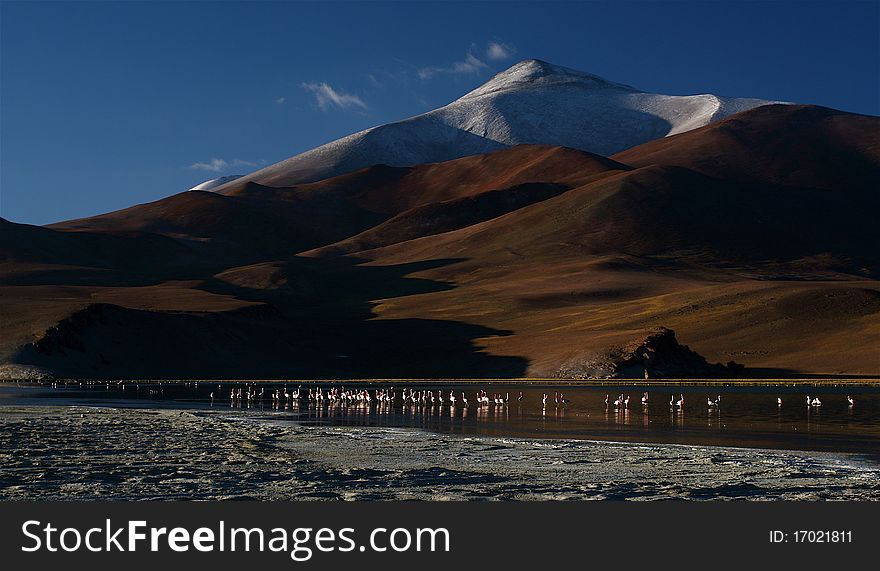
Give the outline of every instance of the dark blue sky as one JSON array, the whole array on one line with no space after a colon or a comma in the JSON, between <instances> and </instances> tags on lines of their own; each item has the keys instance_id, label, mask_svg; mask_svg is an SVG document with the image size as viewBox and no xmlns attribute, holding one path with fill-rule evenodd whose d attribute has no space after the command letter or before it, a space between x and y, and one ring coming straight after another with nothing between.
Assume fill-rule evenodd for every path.
<instances>
[{"instance_id":1,"label":"dark blue sky","mask_svg":"<svg viewBox=\"0 0 880 571\"><path fill-rule=\"evenodd\" d=\"M40 224L117 209L166 196L222 174L245 173L363 128L417 114L451 101L517 61L535 57L595 74L648 91L673 94L710 93L814 103L860 113L880 115L880 4L876 2L703 2L347 4L257 3L60 3L3 1L0 10L0 216L19 222Z\"/></svg>"}]
</instances>

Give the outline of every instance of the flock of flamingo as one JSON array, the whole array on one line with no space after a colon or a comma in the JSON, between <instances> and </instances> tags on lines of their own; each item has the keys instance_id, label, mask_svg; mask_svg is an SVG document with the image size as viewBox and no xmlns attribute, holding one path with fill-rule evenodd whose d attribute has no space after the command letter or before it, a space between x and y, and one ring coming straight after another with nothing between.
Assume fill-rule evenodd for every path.
<instances>
[{"instance_id":1,"label":"flock of flamingo","mask_svg":"<svg viewBox=\"0 0 880 571\"><path fill-rule=\"evenodd\" d=\"M349 404L359 403L400 404L405 405L467 407L471 404L463 390L458 398L453 389L446 396L445 391L403 389L399 396L395 388L370 390L366 389L346 390L344 386L325 389L318 387L304 392L301 385L292 392L285 386L268 393L274 405L303 401L318 403L322 402ZM266 387L261 387L258 392L256 383L248 383L243 387L233 387L228 395L233 404L245 401L261 401L266 399ZM475 406L491 405L506 406L509 400L509 393L493 393L491 398L485 390L477 390L474 395ZM625 409L630 407L630 395L620 394L612 401L607 393L604 400L605 408ZM546 408L551 401L556 407L572 402L561 392L555 391L552 401L547 393L542 393L542 406ZM102 384L94 381L64 382L52 381L52 387L57 389L61 385L77 384L81 387ZM679 394L679 399L672 395L668 403L670 407L680 409L684 407L685 399L684 394ZM720 409L722 396L718 394L714 399L707 396L708 409ZM806 406L811 409L822 406L820 398L806 395ZM158 389L147 389L147 395L157 397L165 396L161 381ZM640 403L646 407L649 403L649 393L644 391ZM849 407L854 407L855 401L849 394L845 398ZM199 382L183 382L183 386L199 387ZM516 401L521 403L525 398L523 392L519 391ZM123 381L115 381L116 385L124 391L126 386ZM783 407L783 398L777 397L777 407ZM215 398L215 392L211 391L209 396L212 402ZM217 395L223 390L221 385L217 385ZM111 389L111 382L106 382L107 389ZM136 391L140 391L140 384L135 384Z\"/></svg>"},{"instance_id":2,"label":"flock of flamingo","mask_svg":"<svg viewBox=\"0 0 880 571\"><path fill-rule=\"evenodd\" d=\"M399 395L393 388L369 390L368 389L346 390L344 386L330 388L325 391L323 388L309 388L307 394L300 385L295 391L291 391L285 386L269 393L272 402L276 404L304 401L312 403L331 403L354 404L359 403L396 404L418 406L457 406L468 407L471 403L463 390L458 398L453 389L446 396L444 391L402 389ZM266 390L263 386L258 393L256 385L250 384L244 387L232 388L229 394L230 400L234 402L249 401L259 401L266 398ZM509 393L493 393L491 398L485 390L477 390L474 395L474 403L477 407L485 405L506 406L509 401ZM630 404L630 396L621 393L612 401L609 394L605 395L604 403L607 408L612 406L616 409L628 408ZM685 396L680 393L678 398L673 394L668 403L670 407L681 409L685 404ZM572 402L561 392L555 391L552 402L556 407ZM709 409L720 409L722 396L717 394L715 398L707 397L707 405ZM807 407L814 408L822 405L820 398L807 395L806 400ZM648 406L650 397L646 390L640 400L643 407ZM542 393L542 406L546 408L551 399L547 393ZM522 402L525 398L523 392L519 391L516 402ZM854 406L854 399L846 394L848 406ZM777 397L777 406L782 408L783 402L781 397ZM210 392L210 399L214 400L214 392ZM222 390L222 386L218 384L218 391Z\"/></svg>"}]
</instances>

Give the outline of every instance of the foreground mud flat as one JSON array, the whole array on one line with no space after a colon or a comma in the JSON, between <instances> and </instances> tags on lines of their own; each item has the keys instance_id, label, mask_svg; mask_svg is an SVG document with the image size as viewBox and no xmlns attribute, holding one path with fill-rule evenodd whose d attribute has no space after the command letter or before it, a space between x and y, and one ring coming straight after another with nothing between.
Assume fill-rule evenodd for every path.
<instances>
[{"instance_id":1,"label":"foreground mud flat","mask_svg":"<svg viewBox=\"0 0 880 571\"><path fill-rule=\"evenodd\" d=\"M461 500L484 499L549 500L586 499L692 499L880 500L880 464L859 455L678 445L460 436L397 428L309 426L296 425L271 413L82 407L7 406L0 408L0 499L230 499Z\"/></svg>"}]
</instances>

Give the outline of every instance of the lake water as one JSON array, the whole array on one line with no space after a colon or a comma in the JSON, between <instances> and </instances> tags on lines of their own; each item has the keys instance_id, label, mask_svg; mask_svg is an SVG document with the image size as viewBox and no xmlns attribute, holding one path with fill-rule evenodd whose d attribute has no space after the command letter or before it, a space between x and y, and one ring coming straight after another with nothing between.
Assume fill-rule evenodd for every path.
<instances>
[{"instance_id":1,"label":"lake water","mask_svg":"<svg viewBox=\"0 0 880 571\"><path fill-rule=\"evenodd\" d=\"M0 404L74 404L99 406L227 409L245 412L275 411L285 413L278 417L306 425L404 427L463 435L612 440L876 453L880 455L880 387L823 387L806 390L789 387L634 387L630 386L612 387L533 386L469 383L447 385L407 383L404 388L413 391L434 391L435 403L402 403L402 386L372 384L288 383L260 383L78 382L17 385L0 385ZM395 404L358 402L350 403L285 399L275 403L270 394L276 390L292 392L300 386L302 396L310 389L326 391L331 387L368 391L374 399L376 389L394 390L397 396ZM509 397L505 405L475 403L477 390ZM257 398L230 399L231 391L251 387ZM620 394L631 397L628 406L613 404ZM806 406L807 397L820 399L822 406ZM648 391L648 405L640 403L644 391ZM554 403L557 392L568 402ZM710 406L706 399L718 400L718 405ZM669 404L683 397L684 405ZM450 390L456 398L455 404L450 403ZM463 405L462 392L469 402ZM847 395L855 401L849 406ZM445 403L438 402L441 392Z\"/></svg>"},{"instance_id":2,"label":"lake water","mask_svg":"<svg viewBox=\"0 0 880 571\"><path fill-rule=\"evenodd\" d=\"M0 384L0 498L144 498L381 499L880 499L880 391L874 388L810 388L809 395L822 401L822 406L806 406L807 391L785 387L650 387L647 407L641 404L642 387L549 387L483 383L406 385L408 389L442 391L446 403L430 405L290 401L275 403L268 393L282 384L131 382L118 383ZM475 405L476 390L510 395L507 404ZM264 398L229 399L230 390L249 387ZM389 385L345 383L347 389L376 391ZM628 407L612 405L619 393L632 396ZM302 390L328 388L330 383L303 383ZM566 403L554 404L554 392L563 392ZM708 406L707 399L721 394L719 406ZM455 406L447 402L450 389L458 397ZM465 391L470 406L463 406L460 392ZM684 406L668 404L684 396ZM292 392L300 383L291 381L286 388ZM541 406L544 392L549 394L547 406ZM400 402L401 384L395 387Z\"/></svg>"}]
</instances>

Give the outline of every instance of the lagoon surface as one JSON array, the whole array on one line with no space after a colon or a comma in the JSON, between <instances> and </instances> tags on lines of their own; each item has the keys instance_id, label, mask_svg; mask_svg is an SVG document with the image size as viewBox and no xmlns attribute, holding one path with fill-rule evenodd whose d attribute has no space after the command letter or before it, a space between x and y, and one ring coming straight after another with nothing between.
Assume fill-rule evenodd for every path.
<instances>
[{"instance_id":1,"label":"lagoon surface","mask_svg":"<svg viewBox=\"0 0 880 571\"><path fill-rule=\"evenodd\" d=\"M810 396L821 400L821 406L806 406L807 391L788 387L650 387L647 407L640 403L643 387L562 387L491 384L405 385L412 390L444 391L446 403L402 405L397 385L397 403L275 401L268 395L285 384L251 385L256 398L230 399L229 392L243 383L128 382L0 384L0 498L138 499L171 498L355 499L880 499L880 392L873 388L809 388ZM475 390L510 395L506 404L475 405ZM388 385L347 383L347 390L390 389ZM612 405L619 393L632 396L628 407ZM562 392L567 403L555 405L554 392ZM458 395L456 405L449 405L449 390ZM470 405L462 406L460 392L464 391ZM331 384L302 384L306 390ZM542 393L548 393L548 406L542 406ZM719 406L707 404L721 394ZM289 393L300 383L287 383ZM684 396L684 405L670 404Z\"/></svg>"}]
</instances>

